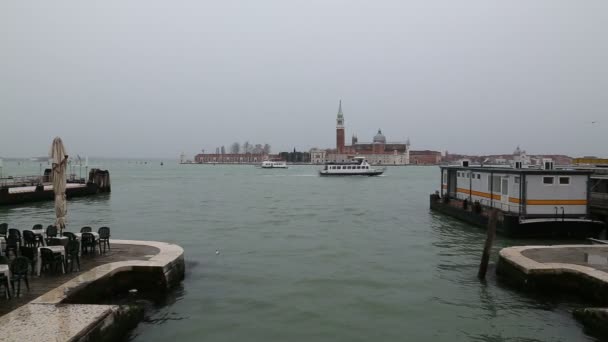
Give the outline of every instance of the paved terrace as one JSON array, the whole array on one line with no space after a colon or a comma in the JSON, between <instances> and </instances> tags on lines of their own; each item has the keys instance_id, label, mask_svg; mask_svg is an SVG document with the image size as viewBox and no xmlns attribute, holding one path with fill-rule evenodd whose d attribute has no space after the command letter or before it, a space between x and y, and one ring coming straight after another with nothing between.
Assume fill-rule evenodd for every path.
<instances>
[{"instance_id":1,"label":"paved terrace","mask_svg":"<svg viewBox=\"0 0 608 342\"><path fill-rule=\"evenodd\" d=\"M28 292L23 281L21 284L21 296L16 299L16 289L17 285L15 282L15 292L13 297L9 299L0 294L0 316L4 315L69 281L98 266L118 261L135 260L148 260L153 256L159 253L159 249L154 247L143 245L119 244L112 244L112 249L104 254L97 253L95 256L83 255L80 259L80 271L69 272L69 267L66 274L54 273L43 273L40 277L34 276L29 276L30 285L30 289Z\"/></svg>"},{"instance_id":2,"label":"paved terrace","mask_svg":"<svg viewBox=\"0 0 608 342\"><path fill-rule=\"evenodd\" d=\"M178 284L185 277L184 250L177 245L153 241L111 240L112 251L103 255L81 257L81 271L61 275L46 275L32 278L31 289L19 298L9 300L0 299L0 340L21 341L112 341L121 340L126 332L134 327L143 316L143 308L137 305L96 304L114 296L117 291L124 293L131 287L164 291Z\"/></svg>"}]
</instances>

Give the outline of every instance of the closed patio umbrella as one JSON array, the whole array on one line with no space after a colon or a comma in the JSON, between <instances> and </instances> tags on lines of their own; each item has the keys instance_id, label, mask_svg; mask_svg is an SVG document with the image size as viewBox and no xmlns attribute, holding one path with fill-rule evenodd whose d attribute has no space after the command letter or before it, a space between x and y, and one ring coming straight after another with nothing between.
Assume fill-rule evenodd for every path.
<instances>
[{"instance_id":1,"label":"closed patio umbrella","mask_svg":"<svg viewBox=\"0 0 608 342\"><path fill-rule=\"evenodd\" d=\"M62 231L66 225L67 206L66 195L66 170L68 157L67 152L60 137L56 137L53 141L49 155L52 165L52 182L55 202L56 220L56 226Z\"/></svg>"}]
</instances>

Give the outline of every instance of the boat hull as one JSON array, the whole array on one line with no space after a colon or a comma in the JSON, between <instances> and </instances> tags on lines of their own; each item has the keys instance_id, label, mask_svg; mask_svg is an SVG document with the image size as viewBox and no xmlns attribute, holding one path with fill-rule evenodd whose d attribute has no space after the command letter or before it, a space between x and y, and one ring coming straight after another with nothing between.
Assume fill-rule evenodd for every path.
<instances>
[{"instance_id":1,"label":"boat hull","mask_svg":"<svg viewBox=\"0 0 608 342\"><path fill-rule=\"evenodd\" d=\"M377 171L362 173L325 173L321 171L320 173L319 171L320 176L377 176L381 175L385 171Z\"/></svg>"},{"instance_id":2,"label":"boat hull","mask_svg":"<svg viewBox=\"0 0 608 342\"><path fill-rule=\"evenodd\" d=\"M544 219L520 220L519 216L514 214L500 213L496 231L508 237L517 238L581 238L598 237L600 232L607 227L603 222L591 220L575 220L571 219L567 220L553 219L550 218ZM448 204L436 199L435 195L430 195L430 209L482 228L486 228L488 224L488 217L483 215Z\"/></svg>"}]
</instances>

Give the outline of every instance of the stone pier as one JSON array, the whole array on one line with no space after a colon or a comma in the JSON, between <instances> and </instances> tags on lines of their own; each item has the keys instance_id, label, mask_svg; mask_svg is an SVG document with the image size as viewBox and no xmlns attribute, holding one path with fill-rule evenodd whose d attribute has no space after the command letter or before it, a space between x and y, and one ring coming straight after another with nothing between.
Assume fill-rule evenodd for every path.
<instances>
[{"instance_id":1,"label":"stone pier","mask_svg":"<svg viewBox=\"0 0 608 342\"><path fill-rule=\"evenodd\" d=\"M591 307L573 311L573 316L583 323L588 330L594 334L605 338L608 337L608 296L608 245L558 245L556 246L525 246L505 248L501 250L497 269L497 273L500 280L528 291L541 291L545 293L553 293L559 296L576 297L583 301L591 303Z\"/></svg>"}]
</instances>

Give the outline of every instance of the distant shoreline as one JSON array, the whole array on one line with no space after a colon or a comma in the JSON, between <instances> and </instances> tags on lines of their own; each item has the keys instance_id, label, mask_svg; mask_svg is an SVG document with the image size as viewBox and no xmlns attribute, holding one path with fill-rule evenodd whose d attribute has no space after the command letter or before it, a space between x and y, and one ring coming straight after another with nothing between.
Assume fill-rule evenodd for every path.
<instances>
[{"instance_id":1,"label":"distant shoreline","mask_svg":"<svg viewBox=\"0 0 608 342\"><path fill-rule=\"evenodd\" d=\"M183 165L213 165L211 166L220 165L233 165L252 166L256 166L261 164L259 163L177 163ZM407 164L403 165L403 164L399 165L385 164L374 164L372 165L391 167L397 167L420 166L437 166L440 164ZM325 164L302 163L287 163L287 165L292 165L313 166L322 166Z\"/></svg>"}]
</instances>

